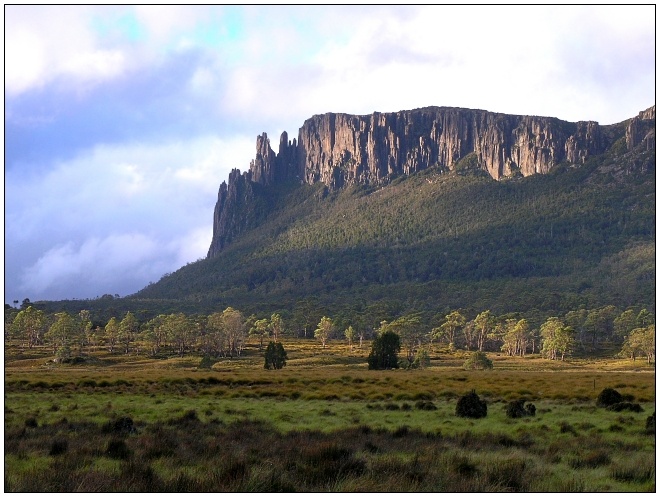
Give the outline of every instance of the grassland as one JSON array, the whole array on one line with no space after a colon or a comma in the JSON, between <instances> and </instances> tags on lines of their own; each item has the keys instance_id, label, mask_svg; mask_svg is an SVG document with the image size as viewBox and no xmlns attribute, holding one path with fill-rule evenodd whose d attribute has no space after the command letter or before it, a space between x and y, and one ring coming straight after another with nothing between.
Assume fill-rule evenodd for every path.
<instances>
[{"instance_id":1,"label":"grassland","mask_svg":"<svg viewBox=\"0 0 660 497\"><path fill-rule=\"evenodd\" d=\"M530 356L522 359L490 354L495 366L492 371L463 371L464 353L434 349L430 368L421 370L367 371L368 346L352 350L338 342L323 350L317 342L285 340L289 358L284 370L265 371L258 346L250 345L241 359L222 359L210 369L199 369L200 358L191 356L156 359L93 351L81 365L55 365L47 349L23 350L10 343L5 350L5 491L22 491L530 491L653 491L655 487L655 435L646 429L646 420L655 410L655 373L645 362L609 359L556 362ZM456 417L453 412L459 396L473 389L488 402L488 417L477 421ZM642 406L643 412L613 412L596 406L596 397L604 387L612 387ZM505 413L506 402L523 398L536 404L535 417L508 419Z\"/></svg>"}]
</instances>

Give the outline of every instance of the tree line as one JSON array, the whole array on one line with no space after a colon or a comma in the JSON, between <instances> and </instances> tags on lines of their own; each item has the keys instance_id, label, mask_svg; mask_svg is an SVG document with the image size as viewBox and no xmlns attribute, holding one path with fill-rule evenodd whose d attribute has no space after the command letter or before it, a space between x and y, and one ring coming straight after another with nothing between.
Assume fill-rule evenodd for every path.
<instances>
[{"instance_id":1,"label":"tree line","mask_svg":"<svg viewBox=\"0 0 660 497\"><path fill-rule=\"evenodd\" d=\"M619 356L632 358L645 357L649 363L655 360L655 316L645 308L639 311L628 309L620 313L612 305L597 309L571 311L561 317L549 317L538 326L532 326L527 319L515 314L495 315L487 309L469 320L461 310L453 310L444 315L437 326L429 326L419 313L406 314L393 320L381 320L380 325L370 329L360 321L344 327L328 316L321 317L313 333L323 349L331 339L345 339L352 351L355 345L362 349L364 339L374 339L391 332L398 337L408 366L422 365L428 362L428 348L436 342L451 352L458 349L473 351L500 351L512 357L538 353L551 360L563 360L586 346L594 346L599 340L608 339L619 351ZM20 311L9 307L5 314L5 338L18 340L26 348L44 345L52 346L55 357L62 361L103 347L111 353L142 354L153 356L197 354L210 357L240 357L248 340L254 340L262 351L265 342L278 342L297 333L275 312L269 317L246 316L240 311L231 307L209 315L161 314L141 324L130 310L120 319L112 316L105 325L93 325L89 310L83 310L76 314L65 312L49 314L26 303Z\"/></svg>"}]
</instances>

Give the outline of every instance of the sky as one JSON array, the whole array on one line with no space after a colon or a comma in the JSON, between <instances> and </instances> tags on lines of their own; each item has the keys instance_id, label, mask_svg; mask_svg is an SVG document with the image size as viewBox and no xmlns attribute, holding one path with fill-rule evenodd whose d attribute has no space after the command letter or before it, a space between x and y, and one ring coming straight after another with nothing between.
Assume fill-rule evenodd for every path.
<instances>
[{"instance_id":1,"label":"sky","mask_svg":"<svg viewBox=\"0 0 660 497\"><path fill-rule=\"evenodd\" d=\"M213 213L219 187L234 167L245 171L255 155L256 136L266 131L275 150L283 130L293 139L307 117L328 112L367 114L436 106L476 108L512 114L551 116L570 121L594 120L606 125L626 120L655 103L655 6L219 6L13 6L4 7L5 117L4 126L5 302L93 298L106 294L127 296L186 264L205 257L211 240Z\"/></svg>"}]
</instances>

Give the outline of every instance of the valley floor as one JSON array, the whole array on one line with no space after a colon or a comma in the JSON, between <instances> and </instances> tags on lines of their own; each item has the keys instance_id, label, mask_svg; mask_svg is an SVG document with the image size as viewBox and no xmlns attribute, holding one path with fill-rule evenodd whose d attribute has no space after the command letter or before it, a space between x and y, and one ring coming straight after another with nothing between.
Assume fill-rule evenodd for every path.
<instances>
[{"instance_id":1,"label":"valley floor","mask_svg":"<svg viewBox=\"0 0 660 497\"><path fill-rule=\"evenodd\" d=\"M366 365L367 348L350 350L344 345L332 344L325 350L315 341L284 341L290 358L283 370L265 371L258 346L250 346L240 359L222 359L210 369L199 369L200 357L154 359L95 350L79 365L53 365L47 350L27 351L9 347L5 356L5 490L23 492L64 491L478 491L655 491L655 431L647 429L647 418L655 412L655 373L644 361L598 360L549 361L533 356L522 359L490 354L495 366L491 371L463 371L464 354L435 350L429 368L419 370L368 371ZM488 416L482 419L466 419L455 416L456 399L473 389L488 403ZM614 412L596 406L596 397L604 387L613 388L642 407L643 412ZM536 405L536 416L516 419L506 417L507 402L523 398Z\"/></svg>"}]
</instances>

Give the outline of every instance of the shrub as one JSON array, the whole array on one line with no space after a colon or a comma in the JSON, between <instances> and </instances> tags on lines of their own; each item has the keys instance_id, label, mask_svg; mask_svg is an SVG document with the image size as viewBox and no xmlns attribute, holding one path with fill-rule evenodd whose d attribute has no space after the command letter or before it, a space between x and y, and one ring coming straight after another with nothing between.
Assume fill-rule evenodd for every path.
<instances>
[{"instance_id":1,"label":"shrub","mask_svg":"<svg viewBox=\"0 0 660 497\"><path fill-rule=\"evenodd\" d=\"M518 418L530 416L535 416L536 409L534 404L528 403L525 407L524 400L516 400L508 403L506 407L506 413L507 417L512 418Z\"/></svg>"},{"instance_id":2,"label":"shrub","mask_svg":"<svg viewBox=\"0 0 660 497\"><path fill-rule=\"evenodd\" d=\"M595 468L602 466L609 465L611 461L609 454L604 449L599 449L590 452L583 456L577 456L570 459L569 464L573 469L588 468Z\"/></svg>"},{"instance_id":3,"label":"shrub","mask_svg":"<svg viewBox=\"0 0 660 497\"><path fill-rule=\"evenodd\" d=\"M49 453L50 456L55 456L63 454L68 450L68 442L65 440L55 440L52 444Z\"/></svg>"},{"instance_id":4,"label":"shrub","mask_svg":"<svg viewBox=\"0 0 660 497\"><path fill-rule=\"evenodd\" d=\"M638 413L644 411L640 404L636 403L626 402L620 402L608 406L607 409L608 410L616 412L627 411L636 412Z\"/></svg>"},{"instance_id":5,"label":"shrub","mask_svg":"<svg viewBox=\"0 0 660 497\"><path fill-rule=\"evenodd\" d=\"M473 389L471 392L459 398L457 403L455 412L457 416L476 419L486 417L487 415L487 406L486 402L481 400Z\"/></svg>"},{"instance_id":6,"label":"shrub","mask_svg":"<svg viewBox=\"0 0 660 497\"><path fill-rule=\"evenodd\" d=\"M473 370L477 369L482 370L488 370L493 369L493 363L487 356L484 352L478 351L472 354L468 360L466 360L462 367L467 370Z\"/></svg>"},{"instance_id":7,"label":"shrub","mask_svg":"<svg viewBox=\"0 0 660 497\"><path fill-rule=\"evenodd\" d=\"M560 433L570 433L574 435L575 436L577 436L577 432L574 427L570 424L564 421L563 421L561 422L560 423Z\"/></svg>"},{"instance_id":8,"label":"shrub","mask_svg":"<svg viewBox=\"0 0 660 497\"><path fill-rule=\"evenodd\" d=\"M598 396L596 404L600 407L607 407L611 405L623 402L623 398L621 394L617 391L611 388L604 388Z\"/></svg>"},{"instance_id":9,"label":"shrub","mask_svg":"<svg viewBox=\"0 0 660 497\"><path fill-rule=\"evenodd\" d=\"M130 451L123 439L114 439L109 441L106 448L105 453L108 457L115 459L128 459L130 455Z\"/></svg>"},{"instance_id":10,"label":"shrub","mask_svg":"<svg viewBox=\"0 0 660 497\"><path fill-rule=\"evenodd\" d=\"M655 435L655 411L652 415L647 417L646 421L645 430L647 434L650 434Z\"/></svg>"},{"instance_id":11,"label":"shrub","mask_svg":"<svg viewBox=\"0 0 660 497\"><path fill-rule=\"evenodd\" d=\"M398 359L397 355L400 350L400 340L399 335L391 331L387 331L375 339L372 344L372 348L368 357L368 369L373 370L393 369L398 368Z\"/></svg>"},{"instance_id":12,"label":"shrub","mask_svg":"<svg viewBox=\"0 0 660 497\"><path fill-rule=\"evenodd\" d=\"M430 401L420 400L415 403L415 408L419 410L437 410L437 408L434 403Z\"/></svg>"},{"instance_id":13,"label":"shrub","mask_svg":"<svg viewBox=\"0 0 660 497\"><path fill-rule=\"evenodd\" d=\"M136 431L132 418L128 417L120 417L120 418L107 422L102 428L102 432L105 433L124 434L135 433Z\"/></svg>"},{"instance_id":14,"label":"shrub","mask_svg":"<svg viewBox=\"0 0 660 497\"><path fill-rule=\"evenodd\" d=\"M273 369L282 369L286 364L287 354L281 342L275 342L271 341L268 345L264 357L265 357L264 368L268 370Z\"/></svg>"},{"instance_id":15,"label":"shrub","mask_svg":"<svg viewBox=\"0 0 660 497\"><path fill-rule=\"evenodd\" d=\"M214 361L210 356L206 355L205 355L201 360L198 366L198 369L211 369L211 368L216 361Z\"/></svg>"}]
</instances>

